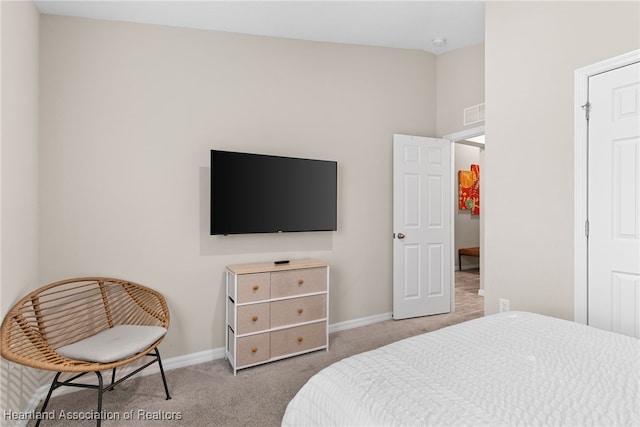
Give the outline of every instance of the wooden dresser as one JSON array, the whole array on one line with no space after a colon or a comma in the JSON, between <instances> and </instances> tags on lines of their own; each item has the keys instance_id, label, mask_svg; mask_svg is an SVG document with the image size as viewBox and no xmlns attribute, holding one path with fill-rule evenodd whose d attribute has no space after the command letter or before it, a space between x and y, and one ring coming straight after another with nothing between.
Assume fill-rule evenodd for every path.
<instances>
[{"instance_id":1,"label":"wooden dresser","mask_svg":"<svg viewBox=\"0 0 640 427\"><path fill-rule=\"evenodd\" d=\"M321 261L309 259L291 261L285 264L266 263L229 265L226 272L227 319L226 326L226 354L235 375L237 370L321 349L328 349L328 312L329 266Z\"/></svg>"}]
</instances>

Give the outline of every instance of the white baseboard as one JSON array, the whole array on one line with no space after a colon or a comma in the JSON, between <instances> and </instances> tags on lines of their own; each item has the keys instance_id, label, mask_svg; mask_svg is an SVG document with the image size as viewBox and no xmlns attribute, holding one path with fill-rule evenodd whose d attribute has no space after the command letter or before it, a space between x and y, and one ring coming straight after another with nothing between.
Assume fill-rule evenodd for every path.
<instances>
[{"instance_id":1,"label":"white baseboard","mask_svg":"<svg viewBox=\"0 0 640 427\"><path fill-rule=\"evenodd\" d=\"M207 350L186 355L170 358L163 362L163 368L167 371L184 367L190 366L215 360L225 358L225 347L219 347L219 348ZM159 372L157 365L152 365L149 373Z\"/></svg>"},{"instance_id":2,"label":"white baseboard","mask_svg":"<svg viewBox=\"0 0 640 427\"><path fill-rule=\"evenodd\" d=\"M329 333L337 332L368 325L392 319L392 314L391 312L352 320L333 324L329 326Z\"/></svg>"},{"instance_id":3,"label":"white baseboard","mask_svg":"<svg viewBox=\"0 0 640 427\"><path fill-rule=\"evenodd\" d=\"M165 371L191 366L224 358L225 356L225 347L216 348L161 360ZM386 313L382 314L333 324L329 326L329 332L331 333L368 325L392 319L392 313ZM45 384L36 389L24 410L25 414L35 411L47 394L51 384ZM52 396L58 396L79 391L83 389L72 387L61 387L54 392ZM139 373L139 377L159 373L159 368L157 364L153 364ZM131 372L137 367L133 364L129 366L118 369L118 378ZM23 427L27 425L28 420L17 422L15 427ZM88 384L97 383L96 376L87 382ZM104 380L110 382L110 376Z\"/></svg>"}]
</instances>

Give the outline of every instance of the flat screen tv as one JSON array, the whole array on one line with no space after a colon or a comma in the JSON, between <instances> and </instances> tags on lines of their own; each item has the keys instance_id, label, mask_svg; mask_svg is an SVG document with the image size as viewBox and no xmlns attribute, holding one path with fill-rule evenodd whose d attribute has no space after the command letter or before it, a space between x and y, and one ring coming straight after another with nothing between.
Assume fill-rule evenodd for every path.
<instances>
[{"instance_id":1,"label":"flat screen tv","mask_svg":"<svg viewBox=\"0 0 640 427\"><path fill-rule=\"evenodd\" d=\"M296 158L215 150L211 150L211 210L210 235L320 231L335 231L337 227L337 162L333 161Z\"/></svg>"}]
</instances>

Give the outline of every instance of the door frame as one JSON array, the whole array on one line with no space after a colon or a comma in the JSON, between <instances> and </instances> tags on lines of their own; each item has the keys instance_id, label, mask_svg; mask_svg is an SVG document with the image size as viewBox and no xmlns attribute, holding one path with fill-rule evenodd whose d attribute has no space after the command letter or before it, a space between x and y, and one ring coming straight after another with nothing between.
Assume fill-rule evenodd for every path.
<instances>
[{"instance_id":1,"label":"door frame","mask_svg":"<svg viewBox=\"0 0 640 427\"><path fill-rule=\"evenodd\" d=\"M586 227L588 216L588 122L584 106L588 103L589 89L589 78L593 76L635 63L640 61L640 49L624 54L577 69L574 73L574 321L584 324L588 324L588 240L586 234Z\"/></svg>"},{"instance_id":2,"label":"door frame","mask_svg":"<svg viewBox=\"0 0 640 427\"><path fill-rule=\"evenodd\" d=\"M485 126L483 125L477 127L466 129L465 130L449 134L443 136L442 139L446 139L453 143L461 142L474 137L480 136L485 134ZM471 145L478 145L476 144L468 144Z\"/></svg>"}]
</instances>

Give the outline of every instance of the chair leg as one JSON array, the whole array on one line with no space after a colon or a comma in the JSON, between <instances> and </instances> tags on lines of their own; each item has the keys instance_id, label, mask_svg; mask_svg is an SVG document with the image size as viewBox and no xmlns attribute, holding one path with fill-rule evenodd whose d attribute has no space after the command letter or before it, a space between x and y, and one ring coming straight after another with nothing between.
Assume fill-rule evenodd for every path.
<instances>
[{"instance_id":1,"label":"chair leg","mask_svg":"<svg viewBox=\"0 0 640 427\"><path fill-rule=\"evenodd\" d=\"M97 418L97 427L100 427L101 423L101 412L102 404L103 384L103 380L102 375L99 371L95 371L96 374L98 378L98 397Z\"/></svg>"},{"instance_id":2,"label":"chair leg","mask_svg":"<svg viewBox=\"0 0 640 427\"><path fill-rule=\"evenodd\" d=\"M109 391L115 390L114 389L114 385L116 374L116 368L114 367L112 371L112 376L111 385L109 389Z\"/></svg>"},{"instance_id":3,"label":"chair leg","mask_svg":"<svg viewBox=\"0 0 640 427\"><path fill-rule=\"evenodd\" d=\"M44 413L49 401L53 391L59 386L58 383L58 379L62 373L63 372L58 372L55 376L53 380L47 395L45 399L42 407L38 414L40 414ZM37 417L37 421L35 425L37 427L38 427L42 419L42 417Z\"/></svg>"},{"instance_id":4,"label":"chair leg","mask_svg":"<svg viewBox=\"0 0 640 427\"><path fill-rule=\"evenodd\" d=\"M161 359L159 352L159 351L156 347L155 351L157 358L158 363L164 386L166 395L166 400L170 400L171 398L169 392L165 375L162 364Z\"/></svg>"}]
</instances>

